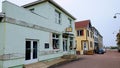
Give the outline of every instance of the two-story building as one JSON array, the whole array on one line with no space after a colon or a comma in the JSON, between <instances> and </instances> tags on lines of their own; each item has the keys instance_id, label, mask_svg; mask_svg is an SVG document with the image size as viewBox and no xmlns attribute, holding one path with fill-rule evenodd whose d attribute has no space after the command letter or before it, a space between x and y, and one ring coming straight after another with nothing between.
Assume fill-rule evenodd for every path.
<instances>
[{"instance_id":1,"label":"two-story building","mask_svg":"<svg viewBox=\"0 0 120 68\"><path fill-rule=\"evenodd\" d=\"M51 0L39 0L25 5L23 6L18 6L12 3L7 1L3 1L2 4L2 11L0 14L0 68L22 68L24 64L28 64L38 62L44 60L52 59L58 57L59 57L65 54L74 54L75 41L75 36L74 31L75 33L75 28L74 23L75 17L74 17L64 9L58 5L58 4ZM86 40L85 42L87 42Z\"/></svg>"},{"instance_id":2,"label":"two-story building","mask_svg":"<svg viewBox=\"0 0 120 68\"><path fill-rule=\"evenodd\" d=\"M76 36L76 44L77 48L76 46L77 53L84 54L86 54L87 51L94 50L94 40L93 35L92 26L90 20L83 20L85 21L81 21L75 22Z\"/></svg>"}]
</instances>

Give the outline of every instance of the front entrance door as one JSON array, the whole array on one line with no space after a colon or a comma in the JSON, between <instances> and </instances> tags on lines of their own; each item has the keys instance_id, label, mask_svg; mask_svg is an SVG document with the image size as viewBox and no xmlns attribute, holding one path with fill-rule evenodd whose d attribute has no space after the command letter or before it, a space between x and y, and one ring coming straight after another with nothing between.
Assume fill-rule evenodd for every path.
<instances>
[{"instance_id":1,"label":"front entrance door","mask_svg":"<svg viewBox=\"0 0 120 68\"><path fill-rule=\"evenodd\" d=\"M85 42L83 42L83 50L86 51L88 50L87 43Z\"/></svg>"},{"instance_id":2,"label":"front entrance door","mask_svg":"<svg viewBox=\"0 0 120 68\"><path fill-rule=\"evenodd\" d=\"M38 41L34 40L26 40L25 51L25 64L27 64L37 62L37 51L38 45Z\"/></svg>"}]
</instances>

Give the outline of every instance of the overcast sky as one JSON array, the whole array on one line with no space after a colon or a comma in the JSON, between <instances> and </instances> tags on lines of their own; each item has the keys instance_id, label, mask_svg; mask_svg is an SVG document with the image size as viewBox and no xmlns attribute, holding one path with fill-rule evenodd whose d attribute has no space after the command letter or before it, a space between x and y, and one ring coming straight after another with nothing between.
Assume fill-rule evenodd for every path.
<instances>
[{"instance_id":1,"label":"overcast sky","mask_svg":"<svg viewBox=\"0 0 120 68\"><path fill-rule=\"evenodd\" d=\"M103 37L103 42L105 46L116 46L116 35L120 28L120 15L117 15L117 17L115 20L113 17L115 13L120 13L120 0L53 0L56 2L62 7L75 17L78 19L75 21L80 21L89 19L90 21L91 19L91 24L98 29L98 30ZM35 1L37 0L6 0L9 1L15 4L20 6L31 2ZM0 0L0 11L1 13L2 2L3 1L5 0Z\"/></svg>"}]
</instances>

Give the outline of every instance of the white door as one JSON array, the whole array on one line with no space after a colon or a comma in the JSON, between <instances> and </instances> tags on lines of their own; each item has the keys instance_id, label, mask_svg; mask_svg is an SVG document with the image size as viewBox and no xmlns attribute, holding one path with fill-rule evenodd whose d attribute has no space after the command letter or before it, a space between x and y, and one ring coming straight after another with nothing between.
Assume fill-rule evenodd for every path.
<instances>
[{"instance_id":1,"label":"white door","mask_svg":"<svg viewBox=\"0 0 120 68\"><path fill-rule=\"evenodd\" d=\"M85 42L83 42L83 50L86 51L88 50L87 43Z\"/></svg>"},{"instance_id":2,"label":"white door","mask_svg":"<svg viewBox=\"0 0 120 68\"><path fill-rule=\"evenodd\" d=\"M37 51L38 45L38 41L34 40L26 40L25 51L25 64L28 64L33 63L38 61L37 56L38 55Z\"/></svg>"}]
</instances>

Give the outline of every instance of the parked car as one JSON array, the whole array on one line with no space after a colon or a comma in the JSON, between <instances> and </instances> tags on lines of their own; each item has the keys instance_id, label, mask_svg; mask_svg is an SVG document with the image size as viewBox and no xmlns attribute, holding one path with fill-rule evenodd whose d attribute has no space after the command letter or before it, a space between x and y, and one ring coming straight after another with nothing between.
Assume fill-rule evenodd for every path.
<instances>
[{"instance_id":1,"label":"parked car","mask_svg":"<svg viewBox=\"0 0 120 68\"><path fill-rule=\"evenodd\" d=\"M103 49L104 53L106 53L106 49L104 47Z\"/></svg>"},{"instance_id":2,"label":"parked car","mask_svg":"<svg viewBox=\"0 0 120 68\"><path fill-rule=\"evenodd\" d=\"M104 54L105 52L103 48L101 48L97 50L97 54Z\"/></svg>"}]
</instances>

